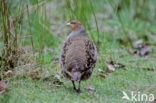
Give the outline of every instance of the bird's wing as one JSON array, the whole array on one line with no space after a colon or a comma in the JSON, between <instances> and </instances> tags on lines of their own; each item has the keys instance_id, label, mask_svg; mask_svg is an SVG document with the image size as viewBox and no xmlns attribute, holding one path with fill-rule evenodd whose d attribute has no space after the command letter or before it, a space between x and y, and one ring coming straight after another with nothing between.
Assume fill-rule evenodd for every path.
<instances>
[{"instance_id":1,"label":"bird's wing","mask_svg":"<svg viewBox=\"0 0 156 103\"><path fill-rule=\"evenodd\" d=\"M88 39L85 41L86 49L86 54L87 60L86 58L87 62L86 68L88 68L85 70L93 69L95 66L97 59L97 51L96 47L94 43Z\"/></svg>"},{"instance_id":2,"label":"bird's wing","mask_svg":"<svg viewBox=\"0 0 156 103\"><path fill-rule=\"evenodd\" d=\"M60 64L62 69L65 69L65 62L66 52L68 49L68 45L72 44L71 43L71 39L67 39L64 44L62 50L62 52L60 58Z\"/></svg>"}]
</instances>

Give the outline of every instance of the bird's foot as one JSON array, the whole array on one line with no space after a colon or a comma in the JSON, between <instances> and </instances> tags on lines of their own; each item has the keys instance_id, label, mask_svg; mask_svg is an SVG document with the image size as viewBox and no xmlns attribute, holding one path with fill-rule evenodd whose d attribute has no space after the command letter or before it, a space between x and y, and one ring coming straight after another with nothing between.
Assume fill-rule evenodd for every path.
<instances>
[{"instance_id":1,"label":"bird's foot","mask_svg":"<svg viewBox=\"0 0 156 103\"><path fill-rule=\"evenodd\" d=\"M82 92L81 91L78 87L78 89L75 87L72 88L78 93Z\"/></svg>"},{"instance_id":2,"label":"bird's foot","mask_svg":"<svg viewBox=\"0 0 156 103\"><path fill-rule=\"evenodd\" d=\"M81 91L80 88L76 89L77 94L78 93L82 92Z\"/></svg>"},{"instance_id":3,"label":"bird's foot","mask_svg":"<svg viewBox=\"0 0 156 103\"><path fill-rule=\"evenodd\" d=\"M76 87L73 87L73 89L77 91Z\"/></svg>"},{"instance_id":4,"label":"bird's foot","mask_svg":"<svg viewBox=\"0 0 156 103\"><path fill-rule=\"evenodd\" d=\"M74 82L75 81L72 81L73 87L74 90L78 93L82 92L80 91L80 80L79 83L79 87L77 89Z\"/></svg>"}]
</instances>

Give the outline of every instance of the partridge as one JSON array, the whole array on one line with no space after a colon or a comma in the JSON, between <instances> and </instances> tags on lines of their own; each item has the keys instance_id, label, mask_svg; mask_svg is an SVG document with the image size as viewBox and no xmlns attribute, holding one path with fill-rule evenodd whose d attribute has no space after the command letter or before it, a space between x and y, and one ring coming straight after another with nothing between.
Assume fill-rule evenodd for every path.
<instances>
[{"instance_id":1,"label":"partridge","mask_svg":"<svg viewBox=\"0 0 156 103\"><path fill-rule=\"evenodd\" d=\"M78 21L74 20L73 20L69 23L66 24L71 27L72 31L68 36L63 46L62 51L60 58L60 63L63 76L68 79L72 81L73 87L73 89L77 91L78 92L80 92L80 84L81 80L88 80L91 75L96 64L97 58L97 50L95 44L90 40L88 38L86 34L84 26ZM79 83L78 88L75 87L75 81L77 81Z\"/></svg>"}]
</instances>

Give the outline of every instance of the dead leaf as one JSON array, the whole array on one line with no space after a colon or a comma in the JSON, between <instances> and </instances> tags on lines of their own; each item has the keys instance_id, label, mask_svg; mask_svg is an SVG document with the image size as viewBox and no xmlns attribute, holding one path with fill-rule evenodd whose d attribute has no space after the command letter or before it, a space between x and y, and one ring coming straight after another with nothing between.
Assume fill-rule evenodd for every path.
<instances>
[{"instance_id":1,"label":"dead leaf","mask_svg":"<svg viewBox=\"0 0 156 103\"><path fill-rule=\"evenodd\" d=\"M141 40L139 40L133 44L133 47L136 49L133 50L129 48L128 51L130 54L135 54L141 56L147 56L152 50L149 44L147 43L145 43Z\"/></svg>"},{"instance_id":2,"label":"dead leaf","mask_svg":"<svg viewBox=\"0 0 156 103\"><path fill-rule=\"evenodd\" d=\"M109 73L113 72L114 70L115 72L115 67L113 65L109 64L108 63L107 68Z\"/></svg>"},{"instance_id":3,"label":"dead leaf","mask_svg":"<svg viewBox=\"0 0 156 103\"><path fill-rule=\"evenodd\" d=\"M96 75L94 76L97 76L101 78L105 78L106 76L103 74L105 73L103 69L101 68L98 69L99 72L94 74Z\"/></svg>"},{"instance_id":4,"label":"dead leaf","mask_svg":"<svg viewBox=\"0 0 156 103\"><path fill-rule=\"evenodd\" d=\"M98 75L102 78L106 78L106 76L102 74L100 74Z\"/></svg>"},{"instance_id":5,"label":"dead leaf","mask_svg":"<svg viewBox=\"0 0 156 103\"><path fill-rule=\"evenodd\" d=\"M141 40L139 40L135 42L133 46L135 46L133 47L137 49L138 48L142 48L143 44L143 41Z\"/></svg>"},{"instance_id":6,"label":"dead leaf","mask_svg":"<svg viewBox=\"0 0 156 103\"><path fill-rule=\"evenodd\" d=\"M88 85L84 87L86 88L85 89L91 90L95 90L95 89L92 85Z\"/></svg>"},{"instance_id":7,"label":"dead leaf","mask_svg":"<svg viewBox=\"0 0 156 103\"><path fill-rule=\"evenodd\" d=\"M106 76L105 75L100 73L97 73L94 75L102 78L106 78Z\"/></svg>"},{"instance_id":8,"label":"dead leaf","mask_svg":"<svg viewBox=\"0 0 156 103\"><path fill-rule=\"evenodd\" d=\"M5 72L4 75L7 76L13 76L13 71L11 70L9 70Z\"/></svg>"},{"instance_id":9,"label":"dead leaf","mask_svg":"<svg viewBox=\"0 0 156 103\"><path fill-rule=\"evenodd\" d=\"M134 50L133 53L134 54L136 54L140 56L145 56L150 55L148 54L152 51L151 48L147 45L144 45L140 46L140 48Z\"/></svg>"},{"instance_id":10,"label":"dead leaf","mask_svg":"<svg viewBox=\"0 0 156 103\"><path fill-rule=\"evenodd\" d=\"M104 73L104 70L101 68L100 68L97 70L101 73Z\"/></svg>"},{"instance_id":11,"label":"dead leaf","mask_svg":"<svg viewBox=\"0 0 156 103\"><path fill-rule=\"evenodd\" d=\"M117 63L112 60L108 63L114 66L116 68L124 68L125 66L125 65L121 63Z\"/></svg>"},{"instance_id":12,"label":"dead leaf","mask_svg":"<svg viewBox=\"0 0 156 103\"><path fill-rule=\"evenodd\" d=\"M110 73L114 71L115 71L116 68L124 68L126 66L121 63L117 63L112 60L107 64L107 71Z\"/></svg>"},{"instance_id":13,"label":"dead leaf","mask_svg":"<svg viewBox=\"0 0 156 103\"><path fill-rule=\"evenodd\" d=\"M32 79L40 80L41 76L40 78L38 71L34 71L36 72L32 72L31 71L30 76Z\"/></svg>"},{"instance_id":14,"label":"dead leaf","mask_svg":"<svg viewBox=\"0 0 156 103\"><path fill-rule=\"evenodd\" d=\"M36 77L37 80L40 80L41 77L38 75Z\"/></svg>"},{"instance_id":15,"label":"dead leaf","mask_svg":"<svg viewBox=\"0 0 156 103\"><path fill-rule=\"evenodd\" d=\"M141 47L140 54L142 56L148 55L151 51L151 47L150 49L149 45L144 45L142 49Z\"/></svg>"},{"instance_id":16,"label":"dead leaf","mask_svg":"<svg viewBox=\"0 0 156 103\"><path fill-rule=\"evenodd\" d=\"M124 68L126 66L120 63L115 63L114 66L116 68Z\"/></svg>"},{"instance_id":17,"label":"dead leaf","mask_svg":"<svg viewBox=\"0 0 156 103\"><path fill-rule=\"evenodd\" d=\"M1 80L0 83L0 90L8 89L8 87L5 81L3 80Z\"/></svg>"},{"instance_id":18,"label":"dead leaf","mask_svg":"<svg viewBox=\"0 0 156 103\"><path fill-rule=\"evenodd\" d=\"M155 71L156 69L156 68L152 68L146 67L148 68L145 67L140 68L143 70L151 71Z\"/></svg>"}]
</instances>

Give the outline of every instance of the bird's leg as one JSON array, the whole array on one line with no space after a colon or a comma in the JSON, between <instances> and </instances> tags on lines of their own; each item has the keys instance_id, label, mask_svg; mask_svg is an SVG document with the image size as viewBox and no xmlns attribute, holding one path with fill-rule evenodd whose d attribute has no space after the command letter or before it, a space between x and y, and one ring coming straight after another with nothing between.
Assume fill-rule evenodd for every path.
<instances>
[{"instance_id":1,"label":"bird's leg","mask_svg":"<svg viewBox=\"0 0 156 103\"><path fill-rule=\"evenodd\" d=\"M80 91L80 82L79 80L79 85L77 90L78 94Z\"/></svg>"},{"instance_id":2,"label":"bird's leg","mask_svg":"<svg viewBox=\"0 0 156 103\"><path fill-rule=\"evenodd\" d=\"M75 84L73 80L72 82L74 91L75 90L76 90Z\"/></svg>"}]
</instances>

